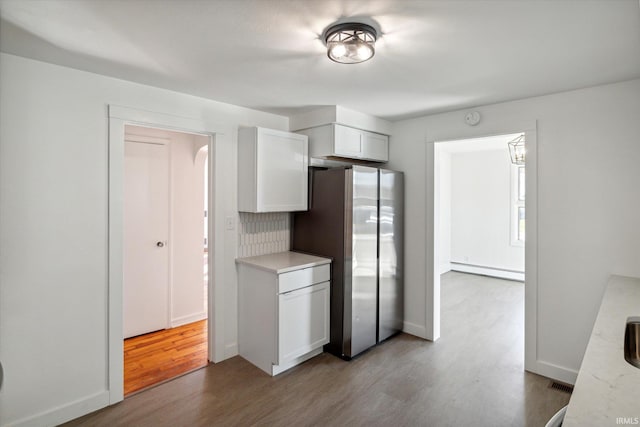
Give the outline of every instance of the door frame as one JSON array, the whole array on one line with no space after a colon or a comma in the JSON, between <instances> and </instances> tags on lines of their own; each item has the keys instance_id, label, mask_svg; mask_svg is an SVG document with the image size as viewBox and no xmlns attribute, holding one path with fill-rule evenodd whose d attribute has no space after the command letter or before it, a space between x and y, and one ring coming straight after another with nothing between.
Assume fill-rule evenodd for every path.
<instances>
[{"instance_id":1,"label":"door frame","mask_svg":"<svg viewBox=\"0 0 640 427\"><path fill-rule=\"evenodd\" d=\"M225 227L222 212L217 212L217 195L222 193L224 179L219 174L222 169L216 162L222 161L218 153L220 139L224 137L223 126L203 119L197 119L115 105L108 105L108 190L107 263L108 267L107 276L108 301L107 314L108 344L107 357L107 387L109 391L109 405L123 400L124 365L123 354L123 252L124 151L125 125L134 125L209 136L208 151L209 180L208 223L209 248L208 269L208 359L215 363L224 360L224 327L223 316L224 310L223 291L224 233Z\"/></svg>"},{"instance_id":2,"label":"door frame","mask_svg":"<svg viewBox=\"0 0 640 427\"><path fill-rule=\"evenodd\" d=\"M524 364L525 370L549 376L553 376L537 358L537 341L538 249L538 173L537 156L538 152L537 131L537 120L514 123L503 127L499 126L489 132L471 131L467 133L456 132L452 133L447 132L428 134L426 140L426 206L425 225L426 257L425 261L426 277L425 308L425 338L435 342L440 336L440 278L438 265L439 253L437 220L439 205L436 199L435 150L435 143L445 143L449 141L469 139L524 132L527 143L527 153L525 165L526 184L526 197L525 204L526 214L525 265Z\"/></svg>"}]
</instances>

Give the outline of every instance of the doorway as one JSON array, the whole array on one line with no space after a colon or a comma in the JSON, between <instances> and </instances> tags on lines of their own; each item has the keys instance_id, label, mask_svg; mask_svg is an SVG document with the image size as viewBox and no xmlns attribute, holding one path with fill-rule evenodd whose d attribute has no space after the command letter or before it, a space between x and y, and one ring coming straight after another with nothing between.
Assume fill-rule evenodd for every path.
<instances>
[{"instance_id":1,"label":"doorway","mask_svg":"<svg viewBox=\"0 0 640 427\"><path fill-rule=\"evenodd\" d=\"M521 188L526 191L526 201L520 201L519 205L512 206L502 209L511 217L513 212L522 214L526 208L526 240L521 243L525 249L524 262L527 277L508 277L513 273L519 273L519 269L505 268L498 272L508 279L524 280L524 369L530 371L537 372L536 347L536 334L537 324L536 316L537 294L537 142L535 124L522 127L523 131L495 133L506 138L510 135L525 135L527 153L525 167L521 171L524 176L526 172L526 183ZM427 192L426 238L429 243L427 247L426 270L428 279L426 291L426 338L436 340L440 337L441 283L440 276L447 259L446 253L452 249L443 246L440 206L440 174L439 147L466 139L478 141L497 137L476 137L468 134L463 138L453 138L449 135L438 136L434 134L427 141L427 152L426 163L428 171L426 184ZM459 264L467 264L468 272L478 274L487 274L485 269L473 270L476 266L471 255L468 260L459 259ZM524 235L523 230L518 230L518 223L514 221L509 227L509 242L519 231L522 238ZM512 169L517 177L518 170ZM506 151L507 141L503 141ZM490 273L497 273L494 268ZM477 263L481 268L483 263Z\"/></svg>"},{"instance_id":2,"label":"doorway","mask_svg":"<svg viewBox=\"0 0 640 427\"><path fill-rule=\"evenodd\" d=\"M507 144L522 134L508 134L487 137L436 143L436 162L439 234L438 268L441 275L451 270L461 272L524 282L525 264L525 176L524 165L512 164Z\"/></svg>"},{"instance_id":3,"label":"doorway","mask_svg":"<svg viewBox=\"0 0 640 427\"><path fill-rule=\"evenodd\" d=\"M495 357L494 351L500 348L500 362L505 368L516 369L523 364L523 345L512 345L523 341L524 333L523 311L524 305L525 254L524 249L524 166L512 164L507 143L521 134L511 134L436 143L435 151L438 206L439 268L441 288L440 296L443 313L442 334L449 339L461 339L472 328L486 345L478 349L478 357Z\"/></svg>"},{"instance_id":4,"label":"doorway","mask_svg":"<svg viewBox=\"0 0 640 427\"><path fill-rule=\"evenodd\" d=\"M208 202L207 184L208 180L207 155L209 138L203 135L146 127L127 125L125 129L124 172L124 247L123 267L124 395L129 395L207 365L208 361L207 346L207 250L206 225Z\"/></svg>"},{"instance_id":5,"label":"doorway","mask_svg":"<svg viewBox=\"0 0 640 427\"><path fill-rule=\"evenodd\" d=\"M222 123L203 117L195 118L108 104L108 183L108 245L107 252L108 274L108 300L107 309L108 351L107 355L108 375L107 381L108 393L108 404L112 405L123 400L124 395L123 324L123 296L124 200L124 166L125 126L130 125L171 130L205 136L208 140L209 185L208 236L210 250L208 254L208 316L207 323L208 345L208 359L215 364L225 359L224 321L225 305L223 290L224 278L222 267L229 255L224 251L225 227L224 203L218 202L225 199L225 189L228 184L225 180L228 153L221 147L226 146L229 132Z\"/></svg>"}]
</instances>

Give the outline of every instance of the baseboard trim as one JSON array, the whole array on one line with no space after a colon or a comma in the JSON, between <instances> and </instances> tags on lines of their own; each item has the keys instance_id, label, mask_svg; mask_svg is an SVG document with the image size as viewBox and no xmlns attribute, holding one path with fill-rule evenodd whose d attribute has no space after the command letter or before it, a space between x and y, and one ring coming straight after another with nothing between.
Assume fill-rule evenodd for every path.
<instances>
[{"instance_id":1,"label":"baseboard trim","mask_svg":"<svg viewBox=\"0 0 640 427\"><path fill-rule=\"evenodd\" d=\"M422 325L418 325L410 322L404 321L403 324L403 332L412 335L416 336L423 339L427 339L426 336L427 336L426 331L426 327Z\"/></svg>"},{"instance_id":2,"label":"baseboard trim","mask_svg":"<svg viewBox=\"0 0 640 427\"><path fill-rule=\"evenodd\" d=\"M203 320L207 318L207 314L205 311L201 311L201 312L172 319L171 322L171 326L172 328L180 326L198 321Z\"/></svg>"},{"instance_id":3,"label":"baseboard trim","mask_svg":"<svg viewBox=\"0 0 640 427\"><path fill-rule=\"evenodd\" d=\"M238 344L239 343L236 342L228 344L225 345L224 354L224 359L227 359L238 355L239 353L238 348Z\"/></svg>"},{"instance_id":4,"label":"baseboard trim","mask_svg":"<svg viewBox=\"0 0 640 427\"><path fill-rule=\"evenodd\" d=\"M525 273L521 272L493 268L452 262L450 265L452 271L483 275L493 277L524 282L525 278Z\"/></svg>"},{"instance_id":5,"label":"baseboard trim","mask_svg":"<svg viewBox=\"0 0 640 427\"><path fill-rule=\"evenodd\" d=\"M569 368L563 367L548 362L537 360L533 363L536 365L527 371L555 380L569 384L574 385L577 379L578 371Z\"/></svg>"},{"instance_id":6,"label":"baseboard trim","mask_svg":"<svg viewBox=\"0 0 640 427\"><path fill-rule=\"evenodd\" d=\"M105 407L109 405L109 392L106 390L72 402L68 404L59 406L49 410L11 422L3 427L22 427L41 426L58 425L72 420Z\"/></svg>"}]
</instances>

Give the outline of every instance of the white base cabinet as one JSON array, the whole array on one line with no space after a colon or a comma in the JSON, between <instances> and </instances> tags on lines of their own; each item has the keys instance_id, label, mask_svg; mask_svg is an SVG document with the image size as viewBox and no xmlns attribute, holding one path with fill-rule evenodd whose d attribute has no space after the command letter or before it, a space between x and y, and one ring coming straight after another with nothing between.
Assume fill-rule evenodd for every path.
<instances>
[{"instance_id":1,"label":"white base cabinet","mask_svg":"<svg viewBox=\"0 0 640 427\"><path fill-rule=\"evenodd\" d=\"M278 254L246 258L237 260L239 276L239 352L241 356L270 375L276 375L322 352L323 345L329 343L330 275L330 260L303 254L285 253L292 254L296 257L308 257L315 260L311 264L307 261L299 266L289 265L279 268L269 268L259 262L271 259Z\"/></svg>"}]
</instances>

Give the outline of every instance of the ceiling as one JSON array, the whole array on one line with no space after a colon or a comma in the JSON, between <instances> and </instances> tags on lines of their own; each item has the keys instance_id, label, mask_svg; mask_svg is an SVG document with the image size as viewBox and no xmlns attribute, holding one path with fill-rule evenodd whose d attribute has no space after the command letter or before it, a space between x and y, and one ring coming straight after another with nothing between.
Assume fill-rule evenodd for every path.
<instances>
[{"instance_id":1,"label":"ceiling","mask_svg":"<svg viewBox=\"0 0 640 427\"><path fill-rule=\"evenodd\" d=\"M0 0L0 51L256 109L287 115L325 105L338 105L391 120L400 119L631 79L640 77L640 8L638 0L563 1L515 0L489 1L361 0ZM319 36L334 21L351 17L371 23L382 31L374 59L354 66L330 62Z\"/></svg>"}]
</instances>

